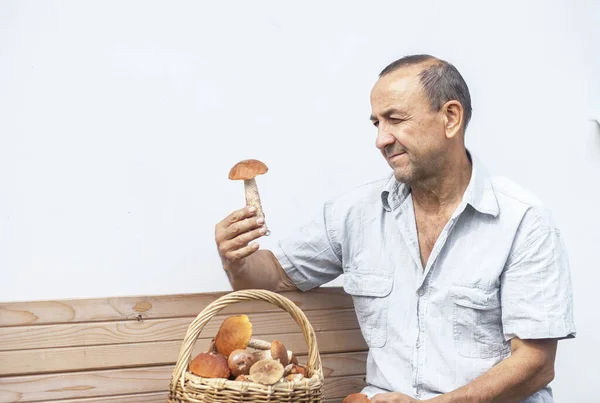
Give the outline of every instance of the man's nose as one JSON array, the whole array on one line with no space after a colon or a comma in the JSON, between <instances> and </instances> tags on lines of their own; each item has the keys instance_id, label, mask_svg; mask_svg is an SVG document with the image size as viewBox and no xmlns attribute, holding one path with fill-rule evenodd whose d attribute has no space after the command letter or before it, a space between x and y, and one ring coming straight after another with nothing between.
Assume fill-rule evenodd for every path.
<instances>
[{"instance_id":1,"label":"man's nose","mask_svg":"<svg viewBox=\"0 0 600 403\"><path fill-rule=\"evenodd\" d=\"M385 148L387 146L393 144L396 140L394 136L388 131L384 130L385 129L380 126L378 129L378 133L376 139L376 147L381 150Z\"/></svg>"}]
</instances>

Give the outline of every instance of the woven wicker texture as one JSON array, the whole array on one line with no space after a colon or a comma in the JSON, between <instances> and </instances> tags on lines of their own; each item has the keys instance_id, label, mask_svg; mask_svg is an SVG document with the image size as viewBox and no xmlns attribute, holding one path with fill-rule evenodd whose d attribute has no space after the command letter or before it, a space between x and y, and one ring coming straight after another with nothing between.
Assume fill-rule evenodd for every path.
<instances>
[{"instance_id":1,"label":"woven wicker texture","mask_svg":"<svg viewBox=\"0 0 600 403\"><path fill-rule=\"evenodd\" d=\"M324 378L315 332L303 312L290 300L278 294L264 290L243 290L232 292L216 300L205 308L194 320L189 326L180 351L170 384L169 403L206 402L217 403L262 402L295 402L318 403L322 402L322 390ZM280 382L273 385L264 385L252 382L244 382L221 379L204 378L191 373L188 369L194 344L206 324L222 309L232 304L251 300L256 300L268 302L288 312L299 326L302 331L308 347L307 368L307 377L299 381L291 382Z\"/></svg>"}]
</instances>

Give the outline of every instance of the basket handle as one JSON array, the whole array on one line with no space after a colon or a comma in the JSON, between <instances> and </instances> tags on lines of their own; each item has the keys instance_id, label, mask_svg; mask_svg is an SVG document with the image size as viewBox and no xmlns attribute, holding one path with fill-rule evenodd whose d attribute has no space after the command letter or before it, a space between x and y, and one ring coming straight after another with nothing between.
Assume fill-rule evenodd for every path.
<instances>
[{"instance_id":1,"label":"basket handle","mask_svg":"<svg viewBox=\"0 0 600 403\"><path fill-rule=\"evenodd\" d=\"M185 372L189 365L194 344L204 327L219 311L228 306L235 303L254 300L265 301L270 303L288 312L300 327L307 343L308 349L308 356L307 369L309 378L314 373L321 370L321 361L317 344L316 336L313 328L303 312L287 298L271 291L254 289L252 290L243 290L231 292L217 299L207 306L194 320L189 326L179 353L178 359L174 369L171 384L173 388L178 379L184 387Z\"/></svg>"}]
</instances>

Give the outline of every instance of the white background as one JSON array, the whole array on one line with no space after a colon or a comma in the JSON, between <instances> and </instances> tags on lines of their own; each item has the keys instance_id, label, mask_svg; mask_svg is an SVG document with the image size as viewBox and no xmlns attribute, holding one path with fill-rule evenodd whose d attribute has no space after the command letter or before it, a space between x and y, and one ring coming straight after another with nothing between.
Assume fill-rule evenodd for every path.
<instances>
[{"instance_id":1,"label":"white background","mask_svg":"<svg viewBox=\"0 0 600 403\"><path fill-rule=\"evenodd\" d=\"M600 129L591 119L600 119L600 9L596 1L411 2L406 1L328 2L236 1L232 2L152 1L2 1L0 9L0 301L184 293L231 289L220 267L214 241L214 224L244 203L242 183L227 180L229 167L242 158L260 158L271 170L257 179L272 236L261 241L264 248L288 234L319 210L322 200L389 171L374 145L376 131L369 123L369 92L380 70L392 60L409 53L429 53L453 62L468 81L475 109L467 137L468 146L493 173L509 177L539 196L553 210L569 250L574 281L578 338L560 344L554 388L559 402L596 402L599 326L596 306L600 271Z\"/></svg>"}]
</instances>

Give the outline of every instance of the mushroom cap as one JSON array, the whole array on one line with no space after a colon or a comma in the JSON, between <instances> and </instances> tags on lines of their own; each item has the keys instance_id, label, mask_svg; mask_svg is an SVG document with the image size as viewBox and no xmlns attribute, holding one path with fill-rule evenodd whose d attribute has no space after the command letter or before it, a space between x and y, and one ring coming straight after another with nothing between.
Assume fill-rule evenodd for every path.
<instances>
[{"instance_id":1,"label":"mushroom cap","mask_svg":"<svg viewBox=\"0 0 600 403\"><path fill-rule=\"evenodd\" d=\"M292 368L291 368L289 373L292 374L302 374L303 376L307 376L307 369L303 366L292 364Z\"/></svg>"},{"instance_id":2,"label":"mushroom cap","mask_svg":"<svg viewBox=\"0 0 600 403\"><path fill-rule=\"evenodd\" d=\"M274 340L271 344L271 355L272 359L279 360L284 367L288 365L289 362L288 351L284 344L278 341L279 340Z\"/></svg>"},{"instance_id":3,"label":"mushroom cap","mask_svg":"<svg viewBox=\"0 0 600 403\"><path fill-rule=\"evenodd\" d=\"M256 361L254 355L250 352L244 349L237 349L230 354L228 358L228 363L231 373L235 377L242 375L248 375L251 367Z\"/></svg>"},{"instance_id":4,"label":"mushroom cap","mask_svg":"<svg viewBox=\"0 0 600 403\"><path fill-rule=\"evenodd\" d=\"M247 315L243 314L230 316L223 321L215 338L215 346L218 352L227 357L235 350L240 349L244 349L247 347L252 335L252 325Z\"/></svg>"},{"instance_id":5,"label":"mushroom cap","mask_svg":"<svg viewBox=\"0 0 600 403\"><path fill-rule=\"evenodd\" d=\"M258 160L254 159L247 159L239 162L232 167L229 173L229 179L234 180L244 180L251 179L259 175L265 174L268 170L268 167L262 162Z\"/></svg>"},{"instance_id":6,"label":"mushroom cap","mask_svg":"<svg viewBox=\"0 0 600 403\"><path fill-rule=\"evenodd\" d=\"M249 378L252 382L260 383L266 385L271 385L277 383L283 376L284 372L284 368L280 362L275 360L270 359L258 360L250 369Z\"/></svg>"},{"instance_id":7,"label":"mushroom cap","mask_svg":"<svg viewBox=\"0 0 600 403\"><path fill-rule=\"evenodd\" d=\"M228 378L230 375L230 370L226 358L222 355L218 353L204 352L197 355L192 361L189 366L189 370L196 375L207 378Z\"/></svg>"},{"instance_id":8,"label":"mushroom cap","mask_svg":"<svg viewBox=\"0 0 600 403\"><path fill-rule=\"evenodd\" d=\"M370 403L371 401L365 394L361 393L354 393L349 395L341 402L344 403Z\"/></svg>"}]
</instances>

